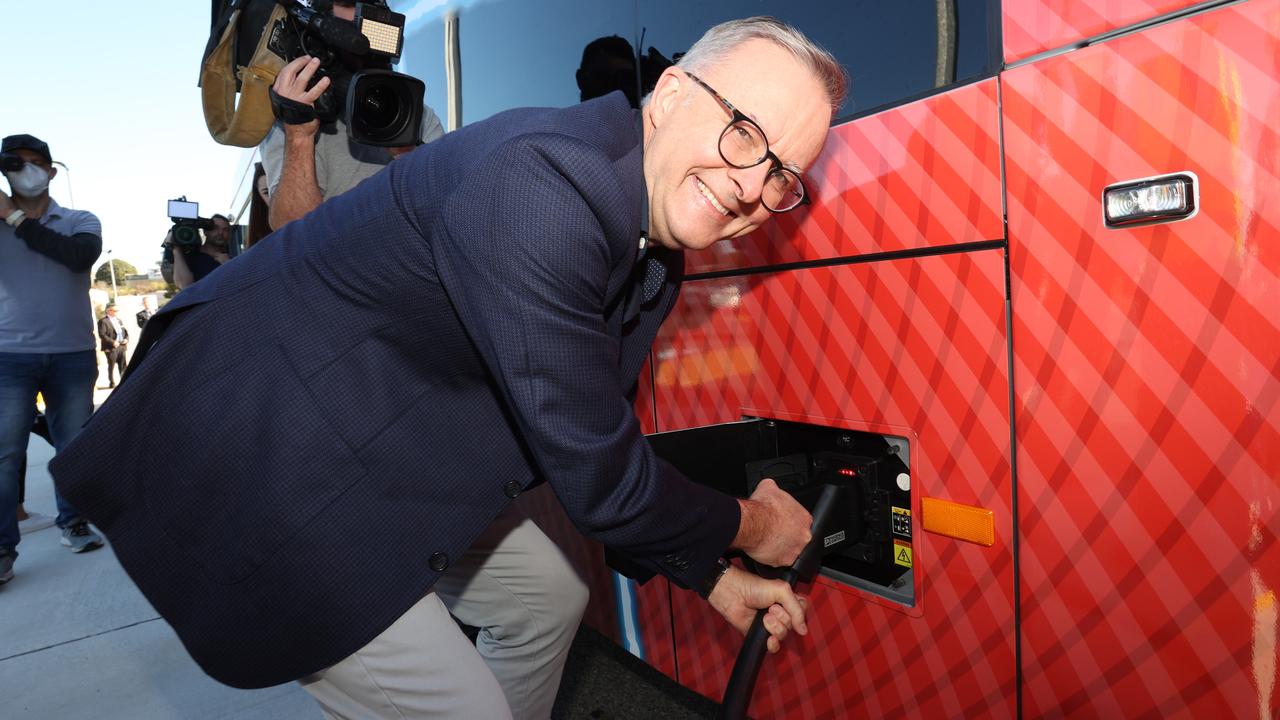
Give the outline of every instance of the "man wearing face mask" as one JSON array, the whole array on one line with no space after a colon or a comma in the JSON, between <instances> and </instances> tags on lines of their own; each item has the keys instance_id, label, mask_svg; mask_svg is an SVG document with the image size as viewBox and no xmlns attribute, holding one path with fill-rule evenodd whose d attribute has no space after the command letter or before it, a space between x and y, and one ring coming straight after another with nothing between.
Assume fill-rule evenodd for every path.
<instances>
[{"instance_id":1,"label":"man wearing face mask","mask_svg":"<svg viewBox=\"0 0 1280 720\"><path fill-rule=\"evenodd\" d=\"M273 230L312 211L324 201L346 192L387 165L393 159L413 147L390 148L365 145L352 141L348 136L345 124L340 120L322 124L319 119L299 124L276 123L259 147L269 186L269 224ZM278 74L273 89L281 98L310 106L330 87L330 78L323 78L310 89L306 88L321 65L318 59L302 56L287 64ZM443 136L443 126L433 109L425 105L420 134L425 144ZM332 4L333 16L352 23L355 16L355 0L335 0ZM348 64L359 62L359 58L346 58Z\"/></svg>"},{"instance_id":2,"label":"man wearing face mask","mask_svg":"<svg viewBox=\"0 0 1280 720\"><path fill-rule=\"evenodd\" d=\"M197 249L175 249L173 256L173 278L175 286L181 290L197 282L229 260L228 247L230 239L230 220L222 215L214 215L211 219L214 225L212 229L204 231L204 243ZM166 240L167 245L172 240Z\"/></svg>"},{"instance_id":3,"label":"man wearing face mask","mask_svg":"<svg viewBox=\"0 0 1280 720\"><path fill-rule=\"evenodd\" d=\"M93 386L97 376L93 314L89 298L90 270L102 251L100 220L89 212L62 208L48 194L49 181L56 175L48 145L29 134L5 136L0 151L12 196L0 191L0 312L0 584L11 579L20 536L16 520L20 474L37 393L45 397L50 432L55 448L60 452L78 432L93 411ZM63 544L77 553L102 546L102 539L89 529L87 521L59 493L56 497Z\"/></svg>"}]
</instances>

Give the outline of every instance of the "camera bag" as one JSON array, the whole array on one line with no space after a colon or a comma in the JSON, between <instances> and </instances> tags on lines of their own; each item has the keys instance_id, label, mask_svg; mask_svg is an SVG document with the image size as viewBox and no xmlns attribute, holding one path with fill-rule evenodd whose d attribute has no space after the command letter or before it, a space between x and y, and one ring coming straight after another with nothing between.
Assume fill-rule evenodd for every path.
<instances>
[{"instance_id":1,"label":"camera bag","mask_svg":"<svg viewBox=\"0 0 1280 720\"><path fill-rule=\"evenodd\" d=\"M231 0L213 27L200 74L203 109L207 127L214 140L220 144L251 148L259 144L267 134L275 120L268 91L285 62L268 48L272 28L285 14L285 10L272 0ZM236 104L237 90L241 100ZM247 52L252 47L252 55Z\"/></svg>"}]
</instances>

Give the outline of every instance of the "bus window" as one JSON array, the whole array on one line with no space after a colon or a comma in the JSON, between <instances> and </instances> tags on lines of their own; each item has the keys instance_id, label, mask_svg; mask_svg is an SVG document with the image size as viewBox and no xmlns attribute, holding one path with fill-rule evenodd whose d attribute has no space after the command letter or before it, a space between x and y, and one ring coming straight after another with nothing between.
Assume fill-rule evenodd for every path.
<instances>
[{"instance_id":1,"label":"bus window","mask_svg":"<svg viewBox=\"0 0 1280 720\"><path fill-rule=\"evenodd\" d=\"M410 8L402 70L427 82L427 102L443 115L447 100L442 60L445 52L444 14L450 6L460 18L463 124L483 119L499 111L522 106L568 106L581 100L577 75L585 47L594 40L616 34L632 49L642 36L642 54L653 48L662 58L676 59L713 24L749 14L773 15L797 27L835 54L851 77L851 94L837 116L843 118L912 99L941 88L992 75L999 68L998 0L889 3L882 0L848 0L838 3L809 0L762 0L745 4L739 0L704 0L693 4L680 0L603 0L595 3L578 0L483 0L443 5L415 15Z\"/></svg>"},{"instance_id":2,"label":"bus window","mask_svg":"<svg viewBox=\"0 0 1280 720\"><path fill-rule=\"evenodd\" d=\"M710 26L745 14L771 15L794 26L835 55L850 76L850 95L835 117L842 118L917 97L932 90L994 74L999 62L998 33L992 29L998 21L998 3L993 0L954 0L940 4L947 8L941 26L954 29L954 34L943 29L944 45L954 48L954 60L939 79L939 19L937 2L885 2L881 0L845 0L839 3L789 0L766 0L748 3L732 0L704 0L695 4L678 0L648 0L641 4L640 21L646 31L645 47L652 45L668 55L684 51Z\"/></svg>"}]
</instances>

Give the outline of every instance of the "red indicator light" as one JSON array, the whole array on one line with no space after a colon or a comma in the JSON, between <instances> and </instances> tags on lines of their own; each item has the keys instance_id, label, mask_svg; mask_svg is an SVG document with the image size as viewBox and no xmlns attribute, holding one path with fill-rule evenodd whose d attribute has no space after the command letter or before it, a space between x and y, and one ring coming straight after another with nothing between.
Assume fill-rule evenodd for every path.
<instances>
[{"instance_id":1,"label":"red indicator light","mask_svg":"<svg viewBox=\"0 0 1280 720\"><path fill-rule=\"evenodd\" d=\"M842 475L850 477L855 477L857 474L855 470L848 468L841 468L838 472Z\"/></svg>"}]
</instances>

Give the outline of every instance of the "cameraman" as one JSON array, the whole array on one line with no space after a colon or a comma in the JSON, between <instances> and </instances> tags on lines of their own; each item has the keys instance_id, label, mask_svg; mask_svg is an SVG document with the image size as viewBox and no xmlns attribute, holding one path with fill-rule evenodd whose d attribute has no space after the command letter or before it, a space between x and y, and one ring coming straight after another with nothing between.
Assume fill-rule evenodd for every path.
<instances>
[{"instance_id":1,"label":"cameraman","mask_svg":"<svg viewBox=\"0 0 1280 720\"><path fill-rule=\"evenodd\" d=\"M310 212L325 200L345 192L383 168L394 158L414 147L389 148L359 144L349 139L345 125L340 119L322 126L318 119L304 124L276 123L259 147L269 184L269 224L274 230ZM310 91L306 87L320 66L320 60L303 55L288 63L278 74L273 86L274 91L283 98L311 106L329 87L331 79L322 77ZM422 126L423 143L430 142L444 135L442 124L433 110L425 104ZM351 0L334 0L332 16L350 22L355 20L355 2ZM353 70L359 70L364 59L343 55L343 61Z\"/></svg>"},{"instance_id":2,"label":"cameraman","mask_svg":"<svg viewBox=\"0 0 1280 720\"><path fill-rule=\"evenodd\" d=\"M228 247L230 239L230 220L221 214L211 216L214 228L204 231L204 241L200 248L176 246L173 252L173 280L176 287L181 290L197 282L229 260ZM173 244L171 232L165 242L167 246Z\"/></svg>"}]
</instances>

